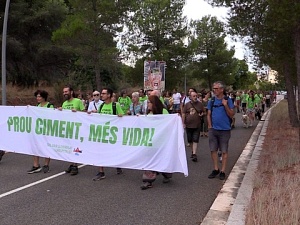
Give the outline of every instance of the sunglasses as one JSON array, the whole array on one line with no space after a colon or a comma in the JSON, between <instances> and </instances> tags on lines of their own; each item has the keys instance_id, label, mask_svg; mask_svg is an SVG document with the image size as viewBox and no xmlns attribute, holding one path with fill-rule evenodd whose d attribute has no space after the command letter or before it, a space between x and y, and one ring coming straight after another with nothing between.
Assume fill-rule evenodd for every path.
<instances>
[{"instance_id":1,"label":"sunglasses","mask_svg":"<svg viewBox=\"0 0 300 225\"><path fill-rule=\"evenodd\" d=\"M92 96L100 96L100 94L95 94Z\"/></svg>"}]
</instances>

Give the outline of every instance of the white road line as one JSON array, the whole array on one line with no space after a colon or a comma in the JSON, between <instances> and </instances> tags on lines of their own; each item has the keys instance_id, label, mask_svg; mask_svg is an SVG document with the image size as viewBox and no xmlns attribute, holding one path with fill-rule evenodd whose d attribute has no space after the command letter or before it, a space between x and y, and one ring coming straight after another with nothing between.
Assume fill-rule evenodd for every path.
<instances>
[{"instance_id":1,"label":"white road line","mask_svg":"<svg viewBox=\"0 0 300 225\"><path fill-rule=\"evenodd\" d=\"M18 192L28 188L39 184L55 178L62 175L66 174L66 172L62 172L51 176L37 181L21 187L15 189L2 194L0 194L0 199L4 197ZM79 166L77 167L79 168L81 168L87 165L81 165Z\"/></svg>"}]
</instances>

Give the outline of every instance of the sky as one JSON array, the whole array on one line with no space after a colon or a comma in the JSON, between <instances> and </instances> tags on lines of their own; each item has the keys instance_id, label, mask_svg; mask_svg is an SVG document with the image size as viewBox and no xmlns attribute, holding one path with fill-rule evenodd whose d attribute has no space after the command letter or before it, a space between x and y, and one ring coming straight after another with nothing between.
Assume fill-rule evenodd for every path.
<instances>
[{"instance_id":1,"label":"sky","mask_svg":"<svg viewBox=\"0 0 300 225\"><path fill-rule=\"evenodd\" d=\"M193 20L200 19L204 16L209 15L215 16L220 20L224 22L226 22L226 15L228 10L224 7L213 7L203 0L186 0L186 5L184 6L183 15L187 16L188 20L193 19ZM226 41L229 46L230 47L234 45L235 47L235 54L234 56L239 59L244 59L244 55L247 54L247 53L244 46L241 42L235 42L228 37L227 36Z\"/></svg>"}]
</instances>

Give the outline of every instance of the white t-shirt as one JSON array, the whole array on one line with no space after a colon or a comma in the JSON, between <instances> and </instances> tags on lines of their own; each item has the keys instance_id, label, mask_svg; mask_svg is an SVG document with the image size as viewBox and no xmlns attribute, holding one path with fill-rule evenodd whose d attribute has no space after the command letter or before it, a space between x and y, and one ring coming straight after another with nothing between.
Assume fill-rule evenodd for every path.
<instances>
[{"instance_id":1,"label":"white t-shirt","mask_svg":"<svg viewBox=\"0 0 300 225\"><path fill-rule=\"evenodd\" d=\"M191 101L189 97L187 96L184 97L182 102L183 106L187 103Z\"/></svg>"},{"instance_id":2,"label":"white t-shirt","mask_svg":"<svg viewBox=\"0 0 300 225\"><path fill-rule=\"evenodd\" d=\"M173 100L173 104L180 104L181 94L177 92L178 93L174 93L172 96Z\"/></svg>"},{"instance_id":3,"label":"white t-shirt","mask_svg":"<svg viewBox=\"0 0 300 225\"><path fill-rule=\"evenodd\" d=\"M91 112L93 110L97 110L97 112L100 106L103 102L102 100L97 101L99 102L92 101L89 103L88 110L86 111Z\"/></svg>"}]
</instances>

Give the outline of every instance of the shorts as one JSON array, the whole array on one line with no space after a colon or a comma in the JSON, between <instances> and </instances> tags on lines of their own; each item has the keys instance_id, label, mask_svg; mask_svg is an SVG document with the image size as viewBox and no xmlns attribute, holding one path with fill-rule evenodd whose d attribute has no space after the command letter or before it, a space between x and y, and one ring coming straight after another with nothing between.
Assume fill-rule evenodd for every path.
<instances>
[{"instance_id":1,"label":"shorts","mask_svg":"<svg viewBox=\"0 0 300 225\"><path fill-rule=\"evenodd\" d=\"M188 143L192 143L193 142L197 143L199 142L200 134L200 128L186 128L187 138Z\"/></svg>"},{"instance_id":2,"label":"shorts","mask_svg":"<svg viewBox=\"0 0 300 225\"><path fill-rule=\"evenodd\" d=\"M212 128L208 131L209 142L209 146L211 151L217 151L218 149L222 152L228 152L229 141L231 136L231 131L229 130L216 130Z\"/></svg>"}]
</instances>

